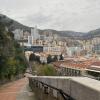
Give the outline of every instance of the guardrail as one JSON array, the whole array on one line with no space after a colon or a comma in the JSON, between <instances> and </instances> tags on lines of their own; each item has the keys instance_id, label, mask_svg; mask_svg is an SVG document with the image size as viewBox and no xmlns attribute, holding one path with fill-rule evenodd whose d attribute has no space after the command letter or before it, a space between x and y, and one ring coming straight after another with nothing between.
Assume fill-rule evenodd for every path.
<instances>
[{"instance_id":1,"label":"guardrail","mask_svg":"<svg viewBox=\"0 0 100 100\"><path fill-rule=\"evenodd\" d=\"M30 77L29 78L29 83L30 87L34 89L33 87L38 87L38 88L43 90L46 93L50 94L50 96L53 96L57 98L57 99L64 100L100 100L100 81L95 80L91 78L85 77L70 77L62 76L64 77L57 76L53 77L55 76L32 76Z\"/></svg>"},{"instance_id":2,"label":"guardrail","mask_svg":"<svg viewBox=\"0 0 100 100\"><path fill-rule=\"evenodd\" d=\"M53 89L59 92L63 98L65 100L75 100L75 99L71 97L71 96L67 94L62 90L55 87L47 84L38 80L30 78L29 79L29 84L32 89L33 84L35 87L39 87L40 83L44 88L45 93L48 93L47 90L49 88Z\"/></svg>"}]
</instances>

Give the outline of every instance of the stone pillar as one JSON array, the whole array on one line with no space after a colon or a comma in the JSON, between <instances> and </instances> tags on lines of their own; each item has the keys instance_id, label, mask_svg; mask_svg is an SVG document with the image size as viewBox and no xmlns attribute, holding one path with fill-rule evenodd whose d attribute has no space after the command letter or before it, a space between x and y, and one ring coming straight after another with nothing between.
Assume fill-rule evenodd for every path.
<instances>
[{"instance_id":1,"label":"stone pillar","mask_svg":"<svg viewBox=\"0 0 100 100\"><path fill-rule=\"evenodd\" d=\"M44 86L44 93L47 94L49 93L49 90L47 86Z\"/></svg>"}]
</instances>

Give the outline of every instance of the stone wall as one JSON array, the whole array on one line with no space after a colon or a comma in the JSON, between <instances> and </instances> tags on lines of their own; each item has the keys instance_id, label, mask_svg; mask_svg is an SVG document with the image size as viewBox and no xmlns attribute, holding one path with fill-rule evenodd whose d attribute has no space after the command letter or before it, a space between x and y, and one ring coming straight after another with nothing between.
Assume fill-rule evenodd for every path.
<instances>
[{"instance_id":1,"label":"stone wall","mask_svg":"<svg viewBox=\"0 0 100 100\"><path fill-rule=\"evenodd\" d=\"M55 87L56 88L63 91L63 93L67 94L68 96L73 97L68 100L74 100L72 99L79 100L100 100L100 81L99 81L85 77L51 77L43 76L37 77L37 76L35 77L29 77L30 80L34 82L35 79L38 83L41 82L45 84L50 85L48 86L48 90L46 91L50 90L50 88L49 86ZM54 89L53 90L53 96L57 97L56 98L60 97L59 95L59 91ZM30 86L35 86L33 85L32 85ZM61 99L60 99L58 100L63 100Z\"/></svg>"}]
</instances>

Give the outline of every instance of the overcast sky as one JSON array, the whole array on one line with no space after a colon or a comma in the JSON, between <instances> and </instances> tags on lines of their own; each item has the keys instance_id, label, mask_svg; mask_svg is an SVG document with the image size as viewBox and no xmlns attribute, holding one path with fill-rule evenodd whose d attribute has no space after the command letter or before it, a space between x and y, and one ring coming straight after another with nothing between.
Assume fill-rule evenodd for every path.
<instances>
[{"instance_id":1,"label":"overcast sky","mask_svg":"<svg viewBox=\"0 0 100 100\"><path fill-rule=\"evenodd\" d=\"M34 27L36 25L41 29L49 29L66 30L70 30L86 32L95 29L100 28L100 0L0 0L0 13L7 15L11 18L12 18L22 23L23 24Z\"/></svg>"}]
</instances>

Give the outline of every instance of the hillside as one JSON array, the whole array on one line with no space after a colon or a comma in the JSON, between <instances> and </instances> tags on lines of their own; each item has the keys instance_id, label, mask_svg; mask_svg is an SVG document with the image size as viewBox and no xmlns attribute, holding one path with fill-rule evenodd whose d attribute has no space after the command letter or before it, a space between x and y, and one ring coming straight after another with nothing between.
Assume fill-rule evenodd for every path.
<instances>
[{"instance_id":1,"label":"hillside","mask_svg":"<svg viewBox=\"0 0 100 100\"><path fill-rule=\"evenodd\" d=\"M30 27L24 25L8 17L4 15L0 14L0 22L8 24L9 23L11 25L8 26L9 30L13 31L13 30L21 28L19 29L21 29L30 31Z\"/></svg>"},{"instance_id":2,"label":"hillside","mask_svg":"<svg viewBox=\"0 0 100 100\"><path fill-rule=\"evenodd\" d=\"M50 31L54 34L56 34L62 37L67 37L75 39L86 39L98 36L100 36L100 29L93 30L89 32L85 33L81 32L69 31L59 31L51 29L40 30L39 28L39 33L42 34L44 34L44 31ZM9 28L9 30L14 31L12 30L18 29L19 29L19 28L24 30L25 31L26 30L30 32L31 28L31 27L26 26L14 20L13 20L10 18L4 15L0 14L0 22L10 23Z\"/></svg>"},{"instance_id":3,"label":"hillside","mask_svg":"<svg viewBox=\"0 0 100 100\"><path fill-rule=\"evenodd\" d=\"M4 15L0 14L0 22L9 23L11 23L9 27L9 30L13 31L14 30L20 28L24 30L26 30L30 32L30 30L31 28L20 23ZM56 34L63 37L81 37L83 35L82 32L66 31L58 31L51 29L47 29L43 30L39 30L40 34L43 34L45 30L46 31L50 31L54 34Z\"/></svg>"}]
</instances>

